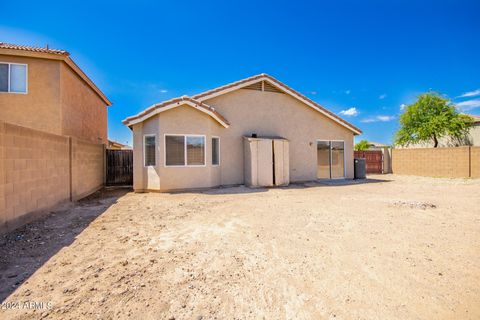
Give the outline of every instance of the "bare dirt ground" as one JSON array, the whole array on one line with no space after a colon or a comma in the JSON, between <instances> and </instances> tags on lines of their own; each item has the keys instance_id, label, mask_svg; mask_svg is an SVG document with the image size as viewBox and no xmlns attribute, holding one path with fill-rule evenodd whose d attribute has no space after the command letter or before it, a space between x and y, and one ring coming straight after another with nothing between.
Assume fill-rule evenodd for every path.
<instances>
[{"instance_id":1,"label":"bare dirt ground","mask_svg":"<svg viewBox=\"0 0 480 320\"><path fill-rule=\"evenodd\" d=\"M218 189L196 193L160 194L140 194L116 192L104 192L79 203L73 209L59 212L3 237L0 244L0 299L3 300L0 319L31 319L44 317L56 319L100 318L105 319L457 319L480 319L480 180L442 179L393 176L376 176L372 183L323 185L312 183L281 189L253 190L242 187Z\"/></svg>"}]
</instances>

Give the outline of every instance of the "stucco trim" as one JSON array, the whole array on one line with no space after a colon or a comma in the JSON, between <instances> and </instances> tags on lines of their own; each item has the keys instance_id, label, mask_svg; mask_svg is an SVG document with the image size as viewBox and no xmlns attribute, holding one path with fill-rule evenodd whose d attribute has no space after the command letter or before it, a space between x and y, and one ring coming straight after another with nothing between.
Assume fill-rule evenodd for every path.
<instances>
[{"instance_id":1,"label":"stucco trim","mask_svg":"<svg viewBox=\"0 0 480 320\"><path fill-rule=\"evenodd\" d=\"M135 124L142 122L151 117L162 112L178 107L186 105L205 113L210 116L224 127L226 128L230 127L228 121L219 113L213 108L203 103L189 97L185 96L183 97L177 98L163 102L163 103L153 105L142 112L134 116L124 119L126 120L121 121L126 125L131 128Z\"/></svg>"},{"instance_id":2,"label":"stucco trim","mask_svg":"<svg viewBox=\"0 0 480 320\"><path fill-rule=\"evenodd\" d=\"M262 74L244 79L195 95L192 98L202 102L213 98L242 88L261 81L266 81L272 85L293 97L310 107L357 134L362 134L361 130L328 110L317 103L272 77L266 74Z\"/></svg>"}]
</instances>

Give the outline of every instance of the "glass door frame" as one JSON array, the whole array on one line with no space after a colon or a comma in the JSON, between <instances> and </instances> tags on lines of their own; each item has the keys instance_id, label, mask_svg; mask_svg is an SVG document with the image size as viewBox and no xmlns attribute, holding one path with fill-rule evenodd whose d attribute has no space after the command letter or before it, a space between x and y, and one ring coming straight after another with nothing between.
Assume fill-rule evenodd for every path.
<instances>
[{"instance_id":1,"label":"glass door frame","mask_svg":"<svg viewBox=\"0 0 480 320\"><path fill-rule=\"evenodd\" d=\"M318 142L328 142L329 148L329 173L330 178L319 178L317 177L318 180L323 180L327 179L331 180L340 179L345 179L346 177L346 163L345 144L345 140L334 140L320 139L316 139L315 151L317 156L316 155L317 161L317 168L318 166ZM332 142L342 142L343 144L343 176L341 177L332 177Z\"/></svg>"}]
</instances>

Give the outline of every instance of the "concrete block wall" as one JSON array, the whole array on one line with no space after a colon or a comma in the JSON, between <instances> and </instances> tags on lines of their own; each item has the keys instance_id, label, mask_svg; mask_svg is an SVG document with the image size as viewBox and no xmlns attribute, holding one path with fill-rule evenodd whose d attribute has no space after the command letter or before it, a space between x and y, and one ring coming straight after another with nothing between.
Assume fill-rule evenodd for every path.
<instances>
[{"instance_id":1,"label":"concrete block wall","mask_svg":"<svg viewBox=\"0 0 480 320\"><path fill-rule=\"evenodd\" d=\"M0 121L0 233L14 229L47 213L50 209L73 200L77 200L79 195L87 195L88 191L97 188L98 180L97 176L101 176L103 185L103 154L99 153L99 149L103 150L103 145L96 145L92 147L79 143L72 144L70 137L52 134L11 124ZM85 181L72 183L72 173L79 177L85 175ZM76 155L77 161L74 165L72 155ZM83 164L78 164L83 160Z\"/></svg>"},{"instance_id":2,"label":"concrete block wall","mask_svg":"<svg viewBox=\"0 0 480 320\"><path fill-rule=\"evenodd\" d=\"M479 165L480 147L466 147L438 148L399 149L392 149L392 170L394 174L415 175L422 176L441 177L458 178L479 177L478 169Z\"/></svg>"},{"instance_id":3,"label":"concrete block wall","mask_svg":"<svg viewBox=\"0 0 480 320\"><path fill-rule=\"evenodd\" d=\"M103 144L94 144L87 141L80 140L75 138L71 138L72 183L72 200L75 201L84 197L100 189L104 184L105 148Z\"/></svg>"},{"instance_id":4,"label":"concrete block wall","mask_svg":"<svg viewBox=\"0 0 480 320\"><path fill-rule=\"evenodd\" d=\"M471 177L474 178L480 178L480 147L471 147L470 150L471 173Z\"/></svg>"}]
</instances>

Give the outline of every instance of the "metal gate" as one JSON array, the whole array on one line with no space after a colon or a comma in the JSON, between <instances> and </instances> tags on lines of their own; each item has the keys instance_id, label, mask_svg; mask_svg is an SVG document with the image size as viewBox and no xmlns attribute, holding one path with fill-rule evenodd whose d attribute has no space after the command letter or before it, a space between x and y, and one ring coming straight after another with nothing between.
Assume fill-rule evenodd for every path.
<instances>
[{"instance_id":1,"label":"metal gate","mask_svg":"<svg viewBox=\"0 0 480 320\"><path fill-rule=\"evenodd\" d=\"M133 150L111 150L107 149L106 152L106 186L133 185Z\"/></svg>"},{"instance_id":2,"label":"metal gate","mask_svg":"<svg viewBox=\"0 0 480 320\"><path fill-rule=\"evenodd\" d=\"M383 155L382 151L370 150L366 150L368 151L354 151L354 157L357 158L365 158L366 166L366 172L367 174L374 173L372 174L379 173L379 174L383 173Z\"/></svg>"}]
</instances>

